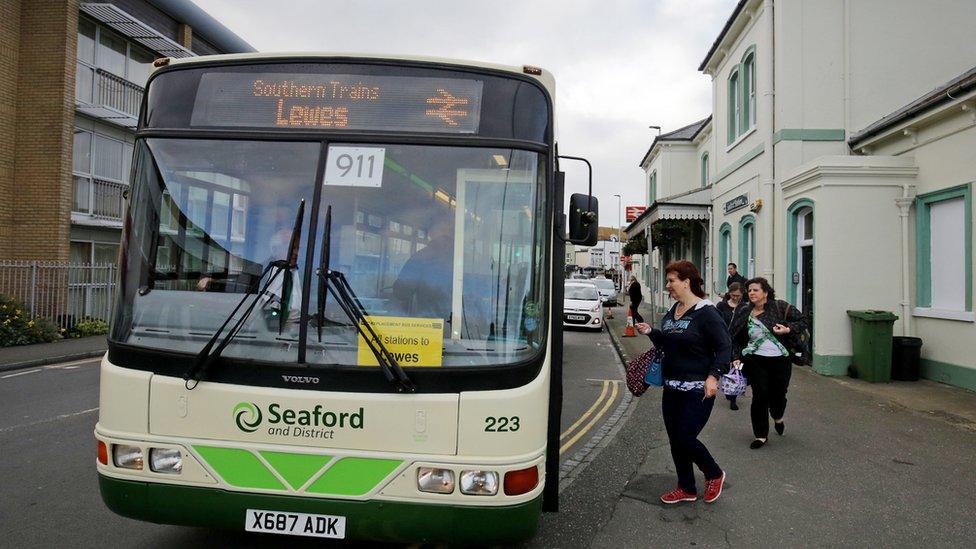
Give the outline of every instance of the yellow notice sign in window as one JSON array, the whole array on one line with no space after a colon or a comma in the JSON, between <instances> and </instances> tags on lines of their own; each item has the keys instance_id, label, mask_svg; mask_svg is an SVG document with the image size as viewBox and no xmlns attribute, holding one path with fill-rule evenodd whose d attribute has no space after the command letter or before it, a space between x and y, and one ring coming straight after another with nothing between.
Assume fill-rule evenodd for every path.
<instances>
[{"instance_id":1,"label":"yellow notice sign in window","mask_svg":"<svg viewBox=\"0 0 976 549\"><path fill-rule=\"evenodd\" d=\"M442 367L443 351L443 329L444 321L440 319L378 316L369 316L364 320L369 322L386 347L401 367ZM378 366L378 362L361 335L358 339L358 364L362 366Z\"/></svg>"}]
</instances>

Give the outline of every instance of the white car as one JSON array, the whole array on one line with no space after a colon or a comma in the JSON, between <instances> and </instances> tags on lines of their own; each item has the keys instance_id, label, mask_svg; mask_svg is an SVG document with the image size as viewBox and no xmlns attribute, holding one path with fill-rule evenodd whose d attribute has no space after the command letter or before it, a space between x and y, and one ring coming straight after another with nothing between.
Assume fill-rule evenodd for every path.
<instances>
[{"instance_id":1,"label":"white car","mask_svg":"<svg viewBox=\"0 0 976 549\"><path fill-rule=\"evenodd\" d=\"M589 281L597 287L604 305L609 306L617 306L617 292L615 284L612 280L605 278L594 278Z\"/></svg>"},{"instance_id":2,"label":"white car","mask_svg":"<svg viewBox=\"0 0 976 549\"><path fill-rule=\"evenodd\" d=\"M580 282L566 281L564 288L564 301L563 326L602 330L604 325L604 312L602 300L599 291L592 282Z\"/></svg>"}]
</instances>

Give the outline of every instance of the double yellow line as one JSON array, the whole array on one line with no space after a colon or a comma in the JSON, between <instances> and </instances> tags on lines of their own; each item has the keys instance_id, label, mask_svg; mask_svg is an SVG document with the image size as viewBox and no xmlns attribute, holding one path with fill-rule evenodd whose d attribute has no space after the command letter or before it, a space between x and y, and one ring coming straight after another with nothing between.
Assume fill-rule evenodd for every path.
<instances>
[{"instance_id":1,"label":"double yellow line","mask_svg":"<svg viewBox=\"0 0 976 549\"><path fill-rule=\"evenodd\" d=\"M562 454L593 428L596 424L606 413L617 398L619 391L619 380L603 380L602 390L599 396L592 406L585 412L568 428L561 434L560 439L561 442L569 437L561 446L559 450L560 455ZM589 420L581 429L576 430L588 420ZM593 414L599 407L599 411L594 417Z\"/></svg>"}]
</instances>

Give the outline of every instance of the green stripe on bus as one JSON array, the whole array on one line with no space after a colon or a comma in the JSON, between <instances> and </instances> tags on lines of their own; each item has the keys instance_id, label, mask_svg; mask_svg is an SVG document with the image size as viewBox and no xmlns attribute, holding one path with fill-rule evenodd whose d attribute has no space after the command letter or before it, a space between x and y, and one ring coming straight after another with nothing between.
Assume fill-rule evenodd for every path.
<instances>
[{"instance_id":1,"label":"green stripe on bus","mask_svg":"<svg viewBox=\"0 0 976 549\"><path fill-rule=\"evenodd\" d=\"M366 494L385 478L403 462L399 460L392 460L361 458L343 458L333 465L308 488L305 492L314 493L353 496L358 496Z\"/></svg>"},{"instance_id":2,"label":"green stripe on bus","mask_svg":"<svg viewBox=\"0 0 976 549\"><path fill-rule=\"evenodd\" d=\"M235 487L280 490L286 489L281 483L265 466L258 458L249 451L238 449L202 446L194 446L194 448L225 482Z\"/></svg>"},{"instance_id":3,"label":"green stripe on bus","mask_svg":"<svg viewBox=\"0 0 976 549\"><path fill-rule=\"evenodd\" d=\"M327 464L331 456L289 453L266 451L260 451L260 455L266 459L270 464L288 483L295 491L302 486Z\"/></svg>"}]
</instances>

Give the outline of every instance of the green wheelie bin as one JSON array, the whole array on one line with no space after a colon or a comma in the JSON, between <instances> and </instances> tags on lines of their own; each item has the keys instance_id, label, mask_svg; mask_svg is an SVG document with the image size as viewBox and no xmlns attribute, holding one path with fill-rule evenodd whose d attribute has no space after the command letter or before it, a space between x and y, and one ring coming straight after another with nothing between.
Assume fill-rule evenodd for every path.
<instances>
[{"instance_id":1,"label":"green wheelie bin","mask_svg":"<svg viewBox=\"0 0 976 549\"><path fill-rule=\"evenodd\" d=\"M847 313L851 320L852 326L853 356L851 369L855 377L871 382L887 382L891 380L892 342L893 322L899 318L891 312L874 310L848 310Z\"/></svg>"}]
</instances>

